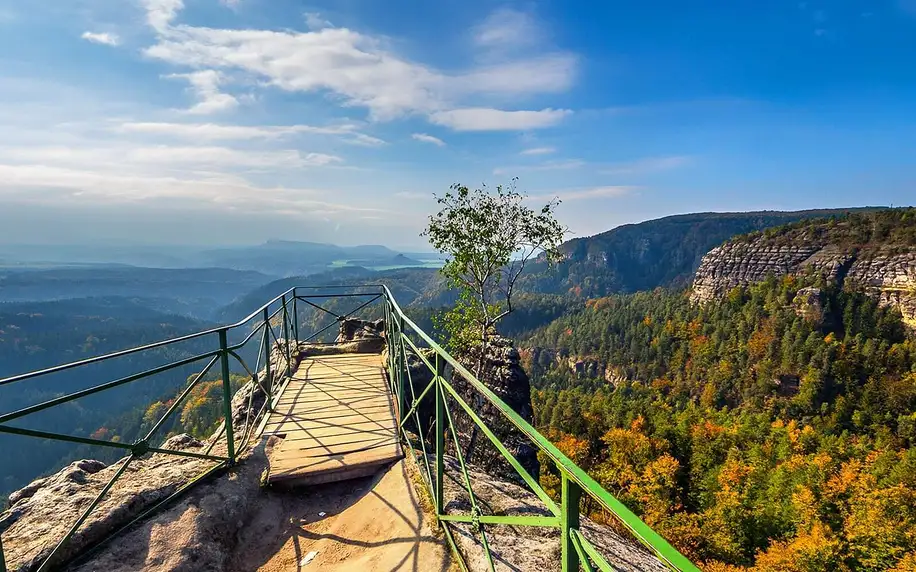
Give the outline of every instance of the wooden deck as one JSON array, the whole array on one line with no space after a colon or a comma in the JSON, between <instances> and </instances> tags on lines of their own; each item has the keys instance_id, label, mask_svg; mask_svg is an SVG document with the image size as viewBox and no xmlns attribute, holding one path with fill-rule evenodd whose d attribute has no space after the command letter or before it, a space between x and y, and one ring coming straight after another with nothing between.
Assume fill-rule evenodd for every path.
<instances>
[{"instance_id":1,"label":"wooden deck","mask_svg":"<svg viewBox=\"0 0 916 572\"><path fill-rule=\"evenodd\" d=\"M387 387L381 356L377 354L338 354L305 358L280 396L276 409L268 418L264 434L282 436L283 442L274 447L269 459L269 482L293 485L324 483L369 475L403 456L398 442L394 404Z\"/></svg>"}]
</instances>

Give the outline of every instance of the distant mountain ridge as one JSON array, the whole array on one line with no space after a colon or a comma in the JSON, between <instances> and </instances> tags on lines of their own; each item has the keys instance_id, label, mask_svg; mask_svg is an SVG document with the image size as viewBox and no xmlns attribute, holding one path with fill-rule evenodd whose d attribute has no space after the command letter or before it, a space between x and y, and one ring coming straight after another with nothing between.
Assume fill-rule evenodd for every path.
<instances>
[{"instance_id":1,"label":"distant mountain ridge","mask_svg":"<svg viewBox=\"0 0 916 572\"><path fill-rule=\"evenodd\" d=\"M689 283L705 254L732 237L804 219L842 216L847 213L875 211L886 207L863 207L859 208L824 209L799 211L765 211L741 213L696 213L671 216L623 226L593 236L573 239L564 243L560 248L564 258L556 269L549 269L543 261L535 264L524 279L525 287L529 291L592 297L654 289L658 287L682 287Z\"/></svg>"}]
</instances>

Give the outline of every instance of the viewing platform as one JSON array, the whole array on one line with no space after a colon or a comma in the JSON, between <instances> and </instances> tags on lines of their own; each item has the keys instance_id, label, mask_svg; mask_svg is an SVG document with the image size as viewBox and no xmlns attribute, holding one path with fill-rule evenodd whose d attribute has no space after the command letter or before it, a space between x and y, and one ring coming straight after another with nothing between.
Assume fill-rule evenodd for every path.
<instances>
[{"instance_id":1,"label":"viewing platform","mask_svg":"<svg viewBox=\"0 0 916 572\"><path fill-rule=\"evenodd\" d=\"M264 435L282 437L282 442L271 451L268 482L272 484L307 485L331 482L371 475L380 468L404 457L398 439L396 408L387 385L381 354L339 354L304 358L283 390L267 420Z\"/></svg>"}]
</instances>

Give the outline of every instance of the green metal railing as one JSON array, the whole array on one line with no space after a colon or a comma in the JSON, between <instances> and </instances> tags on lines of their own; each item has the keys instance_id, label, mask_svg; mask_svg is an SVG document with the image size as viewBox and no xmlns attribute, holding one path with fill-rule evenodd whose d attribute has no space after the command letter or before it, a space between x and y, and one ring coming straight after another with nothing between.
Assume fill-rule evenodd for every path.
<instances>
[{"instance_id":1,"label":"green metal railing","mask_svg":"<svg viewBox=\"0 0 916 572\"><path fill-rule=\"evenodd\" d=\"M398 402L399 424L404 442L408 444L433 499L437 518L462 568L467 571L465 559L459 551L450 527L454 523L470 524L477 535L490 570L495 570L494 555L487 538L486 527L494 525L551 527L560 529L561 569L566 572L582 569L612 571L613 567L585 537L580 526L580 501L587 496L612 515L664 564L673 570L696 571L695 566L573 462L405 315L387 287L383 287L386 303L386 321L391 389ZM546 508L551 516L511 515L488 515L482 513L455 428L455 417L448 400L456 402L460 409L487 438ZM539 484L537 475L530 475L490 428L454 386L455 376L459 376L471 389L475 396L487 401L520 433L543 453L561 474L561 497L558 505ZM446 441L449 436L454 445L453 450L471 506L470 514L451 514L445 508ZM426 439L408 434L407 425L412 419L419 433L423 433L424 423L420 415L421 404L428 399L435 401L432 451L427 451ZM425 387L416 389L408 363L408 352L420 360L433 376ZM448 367L452 373L452 383L443 375Z\"/></svg>"},{"instance_id":2,"label":"green metal railing","mask_svg":"<svg viewBox=\"0 0 916 572\"><path fill-rule=\"evenodd\" d=\"M145 510L128 524L96 544L103 543L174 500L196 484L235 464L240 455L248 449L266 413L272 409L294 369L300 342L315 343L341 320L361 310L381 297L380 287L374 286L371 292L340 292L341 287L320 287L335 293L312 294L318 287L301 287L293 288L276 297L237 323L57 366L0 379L0 387L26 382L103 362L149 352L168 353L188 342L201 346L211 345L212 349L141 372L60 396L10 412L0 412L0 433L79 444L123 451L127 456L116 462L120 466L41 563L37 571L46 572L62 564L62 551L132 463L149 454L197 458L213 463L166 498ZM20 422L37 413L177 369L190 367L201 363L206 363L146 434L132 443L33 429L21 426ZM165 437L159 445L154 445L154 437L218 363L222 383L222 419L218 433L211 437L209 445L203 453L163 448ZM231 363L235 363L249 378L248 402L244 406L245 421L240 427L233 427L232 410L233 391L230 383ZM299 302L334 317L332 323L300 340ZM328 297L369 299L343 316L323 307L315 301ZM254 368L249 368L241 354L251 352L254 340L258 342ZM253 406L255 384L267 395L265 401L256 411ZM6 572L8 561L4 554L2 536L0 532L0 572ZM9 424L18 420L20 426Z\"/></svg>"},{"instance_id":3,"label":"green metal railing","mask_svg":"<svg viewBox=\"0 0 916 572\"><path fill-rule=\"evenodd\" d=\"M397 402L398 422L401 438L414 457L433 502L437 518L463 570L468 570L450 527L467 524L477 534L490 569L495 570L494 555L487 538L486 527L498 525L549 527L559 529L562 570L613 570L612 566L583 535L580 526L580 499L588 497L611 514L668 567L678 570L698 569L576 465L432 339L404 314L388 288L384 284L341 287L295 287L281 294L238 323L0 380L0 387L146 351L152 351L195 340L213 345L212 349L158 367L0 415L0 433L12 434L117 449L126 453L117 470L38 567L39 572L49 571L62 563L62 551L133 461L151 453L198 458L213 463L166 498L150 507L113 534L95 544L94 549L166 505L198 483L235 464L263 430L266 414L273 409L294 371L302 343L318 344L336 324L382 300L380 312L385 318L390 388ZM205 365L146 434L131 444L14 426L9 423L62 404L206 360ZM483 514L456 432L455 418L459 413L469 418L544 505L550 516ZM218 362L221 370L223 421L204 453L168 449L153 445L153 437ZM557 504L538 483L538 475L529 474L447 378L446 371L466 382L477 398L487 402L554 464L561 476L561 496ZM470 514L460 514L445 510L445 485L449 438L471 506ZM245 422L233 425L233 394L230 382L230 363L237 363L247 375L248 403L243 405ZM300 337L302 307L329 314L334 320L306 337ZM421 389L414 386L407 355L416 356L432 374L432 380ZM336 313L320 305L322 298L357 298L362 303L345 313ZM424 403L434 408L431 431L426 432L419 410ZM242 356L257 339L255 367L249 368ZM255 385L267 396L262 406L254 410ZM6 572L2 536L0 532L0 572ZM407 423L414 421L417 433L412 436ZM448 401L456 402L460 409L454 412Z\"/></svg>"}]
</instances>

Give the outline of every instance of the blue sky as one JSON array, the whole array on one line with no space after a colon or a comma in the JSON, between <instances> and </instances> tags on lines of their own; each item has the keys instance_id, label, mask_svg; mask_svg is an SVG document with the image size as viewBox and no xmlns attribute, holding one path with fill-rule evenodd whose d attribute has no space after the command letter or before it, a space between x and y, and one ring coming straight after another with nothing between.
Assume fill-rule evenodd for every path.
<instances>
[{"instance_id":1,"label":"blue sky","mask_svg":"<svg viewBox=\"0 0 916 572\"><path fill-rule=\"evenodd\" d=\"M576 237L624 224L682 212L796 208L916 203L916 0L748 1L537 2L350 0L324 4L273 0L0 0L0 243L85 242L253 243L272 238L420 246L419 231L435 205L430 196L456 182L495 185L516 177L535 205L557 195L563 201L558 214Z\"/></svg>"}]
</instances>

